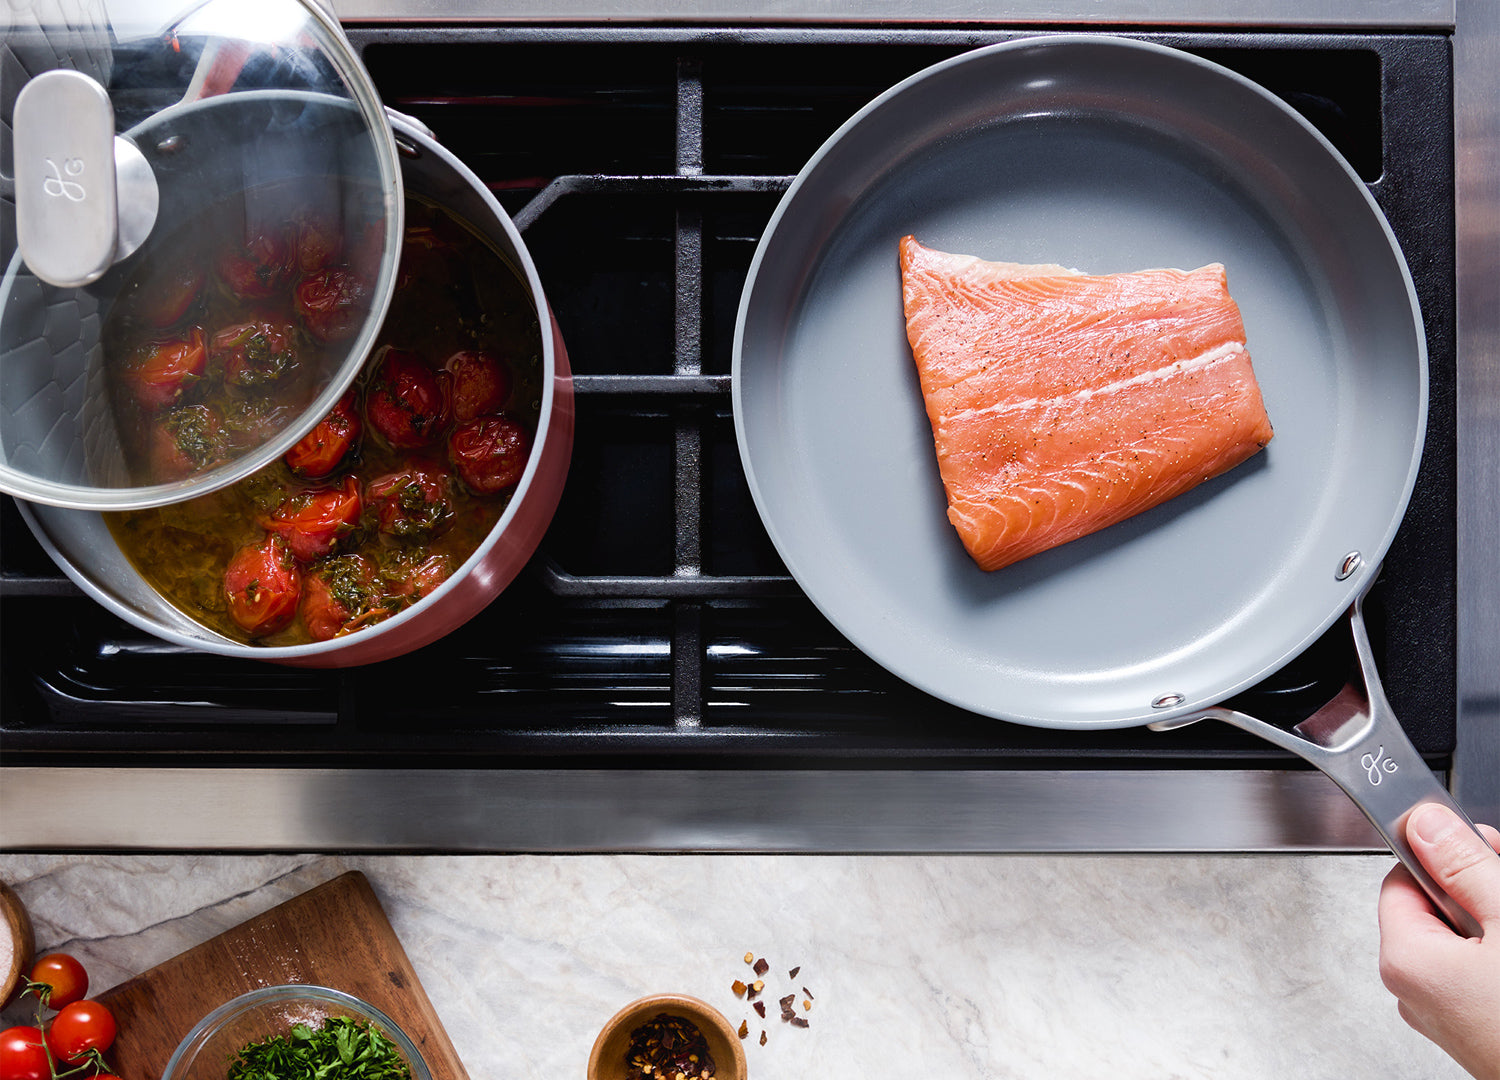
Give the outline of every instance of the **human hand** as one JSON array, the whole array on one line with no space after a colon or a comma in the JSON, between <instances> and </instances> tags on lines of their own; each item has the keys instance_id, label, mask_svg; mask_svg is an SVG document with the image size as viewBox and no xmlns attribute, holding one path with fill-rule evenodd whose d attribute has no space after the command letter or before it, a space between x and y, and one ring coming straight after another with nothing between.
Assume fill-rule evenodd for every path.
<instances>
[{"instance_id":1,"label":"human hand","mask_svg":"<svg viewBox=\"0 0 1500 1080\"><path fill-rule=\"evenodd\" d=\"M1439 804L1424 804L1411 813L1405 826L1408 844L1439 886L1480 922L1482 938L1466 939L1449 928L1405 866L1398 865L1385 877L1379 898L1380 970L1383 983L1397 999L1399 1013L1411 1027L1438 1045L1478 1080L1500 1080L1500 860L1485 849L1485 841L1500 853L1500 832L1482 825L1483 841L1453 811Z\"/></svg>"}]
</instances>

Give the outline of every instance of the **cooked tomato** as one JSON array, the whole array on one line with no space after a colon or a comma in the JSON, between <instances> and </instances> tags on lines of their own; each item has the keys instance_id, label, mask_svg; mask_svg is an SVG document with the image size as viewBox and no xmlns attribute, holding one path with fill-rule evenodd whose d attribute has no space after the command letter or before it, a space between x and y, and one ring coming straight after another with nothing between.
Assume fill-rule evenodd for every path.
<instances>
[{"instance_id":1,"label":"cooked tomato","mask_svg":"<svg viewBox=\"0 0 1500 1080\"><path fill-rule=\"evenodd\" d=\"M454 419L461 422L501 411L510 395L512 382L510 369L497 354L484 350L457 352L449 358L444 367L451 377L451 400Z\"/></svg>"},{"instance_id":2,"label":"cooked tomato","mask_svg":"<svg viewBox=\"0 0 1500 1080\"><path fill-rule=\"evenodd\" d=\"M291 248L285 236L275 230L250 236L243 247L225 252L217 260L215 268L220 280L233 295L242 299L260 299L272 296L285 285L289 277L292 258Z\"/></svg>"},{"instance_id":3,"label":"cooked tomato","mask_svg":"<svg viewBox=\"0 0 1500 1080\"><path fill-rule=\"evenodd\" d=\"M41 1030L33 1026L15 1026L0 1032L0 1080L51 1080L51 1070Z\"/></svg>"},{"instance_id":4,"label":"cooked tomato","mask_svg":"<svg viewBox=\"0 0 1500 1080\"><path fill-rule=\"evenodd\" d=\"M54 1010L86 997L88 986L88 975L82 964L73 956L63 953L51 953L43 956L34 963L29 976L31 982L48 986L46 1003Z\"/></svg>"},{"instance_id":5,"label":"cooked tomato","mask_svg":"<svg viewBox=\"0 0 1500 1080\"><path fill-rule=\"evenodd\" d=\"M305 478L316 479L329 475L336 470L362 434L363 423L356 405L354 391L346 393L335 408L306 436L284 455L285 464L295 473Z\"/></svg>"},{"instance_id":6,"label":"cooked tomato","mask_svg":"<svg viewBox=\"0 0 1500 1080\"><path fill-rule=\"evenodd\" d=\"M448 421L447 406L438 374L417 354L389 348L378 367L366 400L366 414L371 426L391 446L398 449L412 449L432 443L441 437Z\"/></svg>"},{"instance_id":7,"label":"cooked tomato","mask_svg":"<svg viewBox=\"0 0 1500 1080\"><path fill-rule=\"evenodd\" d=\"M184 318L200 294L205 275L201 266L195 261L186 261L156 272L145 286L140 308L142 315L154 327L162 329L174 326Z\"/></svg>"},{"instance_id":8,"label":"cooked tomato","mask_svg":"<svg viewBox=\"0 0 1500 1080\"><path fill-rule=\"evenodd\" d=\"M342 488L304 491L291 496L262 524L268 530L281 536L294 556L305 562L330 554L337 548L339 540L357 528L362 511L362 500L359 482L352 476L346 478Z\"/></svg>"},{"instance_id":9,"label":"cooked tomato","mask_svg":"<svg viewBox=\"0 0 1500 1080\"><path fill-rule=\"evenodd\" d=\"M428 466L416 465L397 472L384 475L370 482L366 490L367 503L375 510L379 531L391 536L406 538L434 535L450 523L454 515L450 477L442 470Z\"/></svg>"},{"instance_id":10,"label":"cooked tomato","mask_svg":"<svg viewBox=\"0 0 1500 1080\"><path fill-rule=\"evenodd\" d=\"M148 343L136 351L124 366L124 375L134 398L143 408L154 411L175 404L191 386L203 377L206 369L206 355L204 333L201 328L195 327L182 337Z\"/></svg>"},{"instance_id":11,"label":"cooked tomato","mask_svg":"<svg viewBox=\"0 0 1500 1080\"><path fill-rule=\"evenodd\" d=\"M483 495L497 494L518 483L525 469L530 450L531 440L525 429L507 416L484 416L459 425L449 440L449 456L458 474L471 491Z\"/></svg>"},{"instance_id":12,"label":"cooked tomato","mask_svg":"<svg viewBox=\"0 0 1500 1080\"><path fill-rule=\"evenodd\" d=\"M215 333L210 341L209 354L222 371L228 385L241 388L262 387L278 380L294 368L297 360L296 331L292 325L273 321L252 321L233 325Z\"/></svg>"},{"instance_id":13,"label":"cooked tomato","mask_svg":"<svg viewBox=\"0 0 1500 1080\"><path fill-rule=\"evenodd\" d=\"M53 1056L67 1062L77 1062L92 1050L103 1052L113 1044L117 1031L116 1021L107 1007L96 1001L84 999L64 1006L53 1018L45 1034L46 1043Z\"/></svg>"},{"instance_id":14,"label":"cooked tomato","mask_svg":"<svg viewBox=\"0 0 1500 1080\"><path fill-rule=\"evenodd\" d=\"M374 565L369 559L359 555L344 555L320 561L305 577L301 609L302 624L314 640L323 641L378 620L388 613L382 605Z\"/></svg>"},{"instance_id":15,"label":"cooked tomato","mask_svg":"<svg viewBox=\"0 0 1500 1080\"><path fill-rule=\"evenodd\" d=\"M331 220L321 217L309 217L299 220L296 226L296 262L298 270L304 274L312 273L329 268L339 262L343 247L343 237Z\"/></svg>"},{"instance_id":16,"label":"cooked tomato","mask_svg":"<svg viewBox=\"0 0 1500 1080\"><path fill-rule=\"evenodd\" d=\"M354 335L368 311L368 287L366 280L345 267L333 267L305 276L297 285L295 291L296 308L309 333L323 343L340 341Z\"/></svg>"},{"instance_id":17,"label":"cooked tomato","mask_svg":"<svg viewBox=\"0 0 1500 1080\"><path fill-rule=\"evenodd\" d=\"M252 636L262 636L284 629L296 616L302 585L301 573L284 540L279 535L271 534L260 543L243 546L230 559L225 572L224 585L229 613L234 622Z\"/></svg>"},{"instance_id":18,"label":"cooked tomato","mask_svg":"<svg viewBox=\"0 0 1500 1080\"><path fill-rule=\"evenodd\" d=\"M451 576L454 562L446 555L438 554L428 556L415 562L401 582L397 584L393 591L397 595L408 598L413 602L427 596Z\"/></svg>"},{"instance_id":19,"label":"cooked tomato","mask_svg":"<svg viewBox=\"0 0 1500 1080\"><path fill-rule=\"evenodd\" d=\"M177 480L222 463L227 457L228 444L221 415L210 406L192 405L171 410L160 419L152 430L150 456L154 479L158 482Z\"/></svg>"}]
</instances>

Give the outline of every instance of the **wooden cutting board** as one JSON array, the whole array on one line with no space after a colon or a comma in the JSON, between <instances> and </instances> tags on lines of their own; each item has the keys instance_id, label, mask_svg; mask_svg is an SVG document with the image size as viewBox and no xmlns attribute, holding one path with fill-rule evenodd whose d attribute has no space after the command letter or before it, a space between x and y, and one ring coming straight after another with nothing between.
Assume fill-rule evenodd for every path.
<instances>
[{"instance_id":1,"label":"wooden cutting board","mask_svg":"<svg viewBox=\"0 0 1500 1080\"><path fill-rule=\"evenodd\" d=\"M119 1035L106 1057L124 1080L157 1080L181 1039L212 1009L243 992L257 987L289 983L318 984L342 990L368 1001L392 1018L417 1044L435 1080L468 1080L460 1061L366 877L350 871L205 942L98 996L116 1016Z\"/></svg>"}]
</instances>

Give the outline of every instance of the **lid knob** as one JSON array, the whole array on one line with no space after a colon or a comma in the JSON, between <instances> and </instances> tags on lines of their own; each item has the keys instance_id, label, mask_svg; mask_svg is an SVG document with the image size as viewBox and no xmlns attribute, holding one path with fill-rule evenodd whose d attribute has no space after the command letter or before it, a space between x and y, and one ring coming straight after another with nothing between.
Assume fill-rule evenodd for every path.
<instances>
[{"instance_id":1,"label":"lid knob","mask_svg":"<svg viewBox=\"0 0 1500 1080\"><path fill-rule=\"evenodd\" d=\"M99 279L116 259L139 245L155 220L156 200L155 182L139 152L120 155L128 165L129 183L138 201L142 191L149 188L149 207L135 206L129 216L127 235L121 244L116 140L112 105L104 88L90 76L61 68L38 75L19 92L14 109L14 136L17 242L26 265L40 279L61 288L81 287Z\"/></svg>"}]
</instances>

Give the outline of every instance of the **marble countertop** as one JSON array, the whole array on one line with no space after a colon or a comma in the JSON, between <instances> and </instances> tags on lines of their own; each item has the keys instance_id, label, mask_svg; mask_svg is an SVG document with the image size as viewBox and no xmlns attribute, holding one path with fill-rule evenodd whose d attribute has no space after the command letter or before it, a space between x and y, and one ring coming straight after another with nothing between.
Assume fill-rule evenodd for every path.
<instances>
[{"instance_id":1,"label":"marble countertop","mask_svg":"<svg viewBox=\"0 0 1500 1080\"><path fill-rule=\"evenodd\" d=\"M1401 1021L1377 974L1376 895L1391 858L1365 855L1136 856L117 856L0 854L0 877L18 892L35 921L39 949L66 949L86 963L96 990L103 990L350 868L367 874L472 1079L581 1077L596 1031L621 1005L648 992L675 991L700 996L751 1029L746 1058L756 1080L864 1077L1057 1078L1249 1078L1459 1080L1467 1075ZM730 989L749 950L770 960L765 1022ZM804 986L815 995L806 1030L779 1021L775 998ZM12 1005L5 1022L25 1022L26 1010Z\"/></svg>"}]
</instances>

